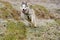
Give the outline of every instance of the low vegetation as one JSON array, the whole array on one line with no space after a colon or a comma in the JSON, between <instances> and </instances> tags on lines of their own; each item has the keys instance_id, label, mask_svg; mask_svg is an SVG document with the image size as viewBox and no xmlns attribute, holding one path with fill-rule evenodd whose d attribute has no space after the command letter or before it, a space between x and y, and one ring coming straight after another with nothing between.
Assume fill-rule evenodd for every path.
<instances>
[{"instance_id":1,"label":"low vegetation","mask_svg":"<svg viewBox=\"0 0 60 40\"><path fill-rule=\"evenodd\" d=\"M9 21L7 24L6 30L7 28L5 35L1 38L0 39L1 40L1 39L4 40L24 40L26 36L25 33L26 35L26 28L24 27L26 27L22 22L18 22L16 23L12 21Z\"/></svg>"},{"instance_id":2,"label":"low vegetation","mask_svg":"<svg viewBox=\"0 0 60 40\"><path fill-rule=\"evenodd\" d=\"M0 7L0 14L1 12L0 18L6 19L11 18L18 20L20 15L19 16L19 12L15 9L13 8L12 4L11 4L8 2L6 2L0 1L1 5L5 6L4 7Z\"/></svg>"},{"instance_id":3,"label":"low vegetation","mask_svg":"<svg viewBox=\"0 0 60 40\"><path fill-rule=\"evenodd\" d=\"M60 19L56 19L55 21L60 25Z\"/></svg>"},{"instance_id":4,"label":"low vegetation","mask_svg":"<svg viewBox=\"0 0 60 40\"><path fill-rule=\"evenodd\" d=\"M44 11L47 14L48 13L48 10L44 6L38 5L37 4L36 5L32 5L30 7L33 8L34 10L37 10L37 11L39 10L39 11ZM37 10L37 9L39 9Z\"/></svg>"},{"instance_id":5,"label":"low vegetation","mask_svg":"<svg viewBox=\"0 0 60 40\"><path fill-rule=\"evenodd\" d=\"M1 0L0 3L2 3L4 5L4 7L0 7L0 18L5 19L8 21L7 23L7 26L6 26L6 32L3 35L0 35L0 40L25 40L26 37L27 31L29 31L31 33L30 31L35 32L36 34L33 33L33 35L32 36L34 35L37 36L38 35L39 37L38 39L40 39L40 40L60 40L60 27L59 26L60 25L60 19L57 19L55 20L53 19L54 21L51 22L51 23L50 22L51 20L48 23L47 20L42 22L41 22L42 24L39 25L42 25L42 26L39 27L39 28L37 27L37 28L33 28L33 25L32 28L31 27L27 27L26 25L24 25L24 23L20 22L20 18L19 17L20 17L20 12L13 8L13 6L9 2L2 2ZM41 6L41 5L30 5L30 8L34 9L36 15L40 19L40 18L43 18L44 19L45 18L46 19L46 18L49 18L51 16L49 15L49 11L44 6ZM10 18L11 19L14 19L10 21L8 20ZM30 36L29 36L30 34L28 35L27 36L29 36L30 39ZM58 26L57 23L59 24ZM29 28L28 30L27 28ZM36 32L38 32L37 34ZM55 22L55 21L57 21ZM26 30L27 29L27 31ZM36 30L34 31L34 30ZM35 32L35 31L37 31ZM60 9L59 9L60 10ZM13 22L14 21L14 22ZM43 25L44 24L44 25Z\"/></svg>"},{"instance_id":6,"label":"low vegetation","mask_svg":"<svg viewBox=\"0 0 60 40\"><path fill-rule=\"evenodd\" d=\"M31 5L30 8L34 9L35 13L38 18L49 18L49 17L48 14L49 16L49 12L44 6L38 5Z\"/></svg>"}]
</instances>

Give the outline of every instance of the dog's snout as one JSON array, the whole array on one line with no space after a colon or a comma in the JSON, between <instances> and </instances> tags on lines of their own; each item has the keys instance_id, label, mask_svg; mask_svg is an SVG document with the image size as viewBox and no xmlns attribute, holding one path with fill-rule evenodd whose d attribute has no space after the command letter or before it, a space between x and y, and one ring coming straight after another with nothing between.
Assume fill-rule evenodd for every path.
<instances>
[{"instance_id":1,"label":"dog's snout","mask_svg":"<svg viewBox=\"0 0 60 40\"><path fill-rule=\"evenodd\" d=\"M23 11L26 11L26 9L23 9Z\"/></svg>"},{"instance_id":2,"label":"dog's snout","mask_svg":"<svg viewBox=\"0 0 60 40\"><path fill-rule=\"evenodd\" d=\"M23 10L24 12L24 9Z\"/></svg>"}]
</instances>

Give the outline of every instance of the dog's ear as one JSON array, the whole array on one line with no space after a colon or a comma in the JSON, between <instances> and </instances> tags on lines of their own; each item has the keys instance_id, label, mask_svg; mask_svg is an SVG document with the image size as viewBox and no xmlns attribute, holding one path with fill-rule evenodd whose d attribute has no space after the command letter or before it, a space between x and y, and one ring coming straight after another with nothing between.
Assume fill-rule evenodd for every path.
<instances>
[{"instance_id":1,"label":"dog's ear","mask_svg":"<svg viewBox=\"0 0 60 40\"><path fill-rule=\"evenodd\" d=\"M26 2L26 6L28 7L28 2Z\"/></svg>"}]
</instances>

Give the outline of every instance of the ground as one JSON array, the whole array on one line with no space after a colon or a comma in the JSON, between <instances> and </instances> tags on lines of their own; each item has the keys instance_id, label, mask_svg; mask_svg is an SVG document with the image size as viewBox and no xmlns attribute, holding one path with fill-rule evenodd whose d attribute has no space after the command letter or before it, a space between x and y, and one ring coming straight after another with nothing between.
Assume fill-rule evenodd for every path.
<instances>
[{"instance_id":1,"label":"ground","mask_svg":"<svg viewBox=\"0 0 60 40\"><path fill-rule=\"evenodd\" d=\"M32 24L31 28L30 26L26 26L23 22L19 21L22 19L20 19L20 15L19 14L21 13L19 7L21 7L17 5L17 6L13 4L10 2L8 2L0 1L0 6L1 4L0 9L0 40L60 40L60 16L57 15L60 15L59 12L60 9L56 9L57 11L58 12L55 11L51 13L47 8L41 5L33 4L31 5L30 3L30 7L32 10L33 8L35 12L35 16L36 15L39 20L40 18L39 23L36 23L41 26L37 26L35 29Z\"/></svg>"}]
</instances>

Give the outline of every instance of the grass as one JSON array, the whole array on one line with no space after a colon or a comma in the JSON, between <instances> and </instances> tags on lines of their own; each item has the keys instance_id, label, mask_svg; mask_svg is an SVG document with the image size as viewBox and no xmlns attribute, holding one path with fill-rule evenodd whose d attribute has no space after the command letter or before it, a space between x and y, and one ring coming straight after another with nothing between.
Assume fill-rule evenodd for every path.
<instances>
[{"instance_id":1,"label":"grass","mask_svg":"<svg viewBox=\"0 0 60 40\"><path fill-rule=\"evenodd\" d=\"M60 19L56 19L55 21L60 25Z\"/></svg>"},{"instance_id":2,"label":"grass","mask_svg":"<svg viewBox=\"0 0 60 40\"><path fill-rule=\"evenodd\" d=\"M39 19L42 18L47 18L48 20L49 16L49 12L44 6L35 4L36 5L30 5L30 8L34 9L36 15Z\"/></svg>"},{"instance_id":3,"label":"grass","mask_svg":"<svg viewBox=\"0 0 60 40\"><path fill-rule=\"evenodd\" d=\"M5 16L9 15L9 11L8 10L4 8L0 8L0 9L2 12L2 16L7 17Z\"/></svg>"},{"instance_id":4,"label":"grass","mask_svg":"<svg viewBox=\"0 0 60 40\"><path fill-rule=\"evenodd\" d=\"M11 4L8 2L6 2L0 1L0 3L3 3L1 4L5 6L0 8L0 12L2 13L2 17L0 14L0 18L1 17L5 19L8 19L8 17L11 18L12 17L14 19L19 19L19 15L18 11L13 8L12 4Z\"/></svg>"},{"instance_id":5,"label":"grass","mask_svg":"<svg viewBox=\"0 0 60 40\"><path fill-rule=\"evenodd\" d=\"M38 5L30 5L30 8L34 8L33 9L36 10L35 8L38 8L37 12L39 10L40 11L44 11L47 15L48 11L44 6Z\"/></svg>"},{"instance_id":6,"label":"grass","mask_svg":"<svg viewBox=\"0 0 60 40\"><path fill-rule=\"evenodd\" d=\"M2 3L2 5L4 5L4 7L0 8L0 10L2 14L2 18L6 18L9 15L9 13L11 13L9 10L12 10L13 8L12 5L9 2L3 2L3 1L0 1L0 3ZM8 10L8 9L10 9ZM0 16L1 16L1 15Z\"/></svg>"},{"instance_id":7,"label":"grass","mask_svg":"<svg viewBox=\"0 0 60 40\"><path fill-rule=\"evenodd\" d=\"M8 21L8 23L7 23L6 31L2 37L0 36L0 40L24 40L26 38L26 28L27 26L24 25L22 22L19 22L18 21L16 23L12 21ZM4 8L0 8L0 11L4 14L2 15L4 17L10 14L9 13L11 14L12 13L13 14L13 18L18 18L18 15L17 15L18 14L17 11L14 9L13 8L11 4L7 2L2 2L0 1L1 3L3 3L5 6ZM54 23L49 23L46 26L43 25L43 26L40 27L40 28L38 29L40 33L39 34L41 39L43 40L43 39L46 39L46 37L42 37L46 32L51 34L50 32L52 31L55 32L57 29L55 30ZM45 15L49 13L48 10L44 6L41 6L41 5L30 5L30 8L33 8L36 14L40 14L40 12L43 12L41 14L44 13ZM60 24L60 19L57 19L56 22ZM48 35L46 34L48 39ZM11 13L10 11L12 11ZM53 29L51 27L53 27ZM53 34L52 36L54 36ZM8 9L10 9L8 10ZM9 11L9 10L11 10ZM52 38L53 39L53 37ZM33 27L33 26L32 26ZM53 30L54 29L54 30ZM58 32L59 32L59 31ZM56 32L57 33L57 32ZM44 34L43 34L44 33ZM60 34L60 33L59 33ZM57 34L58 35L58 34Z\"/></svg>"},{"instance_id":8,"label":"grass","mask_svg":"<svg viewBox=\"0 0 60 40\"><path fill-rule=\"evenodd\" d=\"M7 8L12 9L12 5L8 2L4 1L0 1L0 3L1 3Z\"/></svg>"},{"instance_id":9,"label":"grass","mask_svg":"<svg viewBox=\"0 0 60 40\"><path fill-rule=\"evenodd\" d=\"M5 19L12 17L13 19L17 20L21 19L19 18L20 16L20 12L19 12L13 8L13 6L8 2L6 2L0 1L4 6L5 4L5 7L1 8L0 9L2 13L2 17L0 14L0 18L1 17ZM49 13L47 9L43 6L39 5L30 5L30 8L34 9L36 15L38 16L39 14L44 14L42 13L47 14ZM40 17L41 16L39 16L39 17Z\"/></svg>"},{"instance_id":10,"label":"grass","mask_svg":"<svg viewBox=\"0 0 60 40\"><path fill-rule=\"evenodd\" d=\"M25 27L27 27L21 22L19 22L15 23L11 21L10 20L7 24L7 30L5 34L2 39L3 40L24 40L26 35L26 31Z\"/></svg>"},{"instance_id":11,"label":"grass","mask_svg":"<svg viewBox=\"0 0 60 40\"><path fill-rule=\"evenodd\" d=\"M25 36L26 31L25 27L26 27L22 22L18 22L16 23L12 21L8 21L7 25L6 29L7 27L7 30L4 36L3 34L3 37L0 37L0 40L24 40L26 35ZM17 13L18 15L17 10L15 10L9 2L5 2L1 1L0 2L1 3L6 7L0 8L1 13L3 14L1 15L0 16L3 16L1 17L6 19L6 16L9 16L9 14L12 14L13 18L14 20L14 18L18 18L18 17Z\"/></svg>"}]
</instances>

